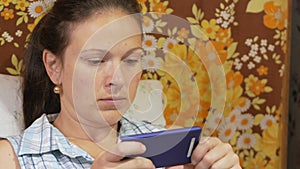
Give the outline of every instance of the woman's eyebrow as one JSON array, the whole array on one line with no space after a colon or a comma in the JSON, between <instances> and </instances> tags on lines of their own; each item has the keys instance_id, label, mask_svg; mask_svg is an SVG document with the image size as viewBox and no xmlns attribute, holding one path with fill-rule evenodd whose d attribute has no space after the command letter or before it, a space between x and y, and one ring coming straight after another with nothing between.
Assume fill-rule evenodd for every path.
<instances>
[{"instance_id":1,"label":"woman's eyebrow","mask_svg":"<svg viewBox=\"0 0 300 169\"><path fill-rule=\"evenodd\" d=\"M133 48L127 51L122 57L122 59L128 57L128 56L136 51L139 51L140 50L142 54L144 51L142 47L135 47L137 48Z\"/></svg>"},{"instance_id":2,"label":"woman's eyebrow","mask_svg":"<svg viewBox=\"0 0 300 169\"><path fill-rule=\"evenodd\" d=\"M103 54L103 56L109 54L109 51L102 49L84 49L86 50L82 50L80 53L80 55L84 55L83 56L87 54Z\"/></svg>"},{"instance_id":3,"label":"woman's eyebrow","mask_svg":"<svg viewBox=\"0 0 300 169\"><path fill-rule=\"evenodd\" d=\"M80 56L84 56L83 57L87 55L95 54L98 55L102 55L103 59L104 57L108 57L111 56L111 52L107 50L103 49L84 49L86 50L82 50L80 53ZM127 51L122 57L122 59L128 57L128 56L136 51L140 51L142 54L144 51L142 47L136 47L134 48L133 48Z\"/></svg>"}]
</instances>

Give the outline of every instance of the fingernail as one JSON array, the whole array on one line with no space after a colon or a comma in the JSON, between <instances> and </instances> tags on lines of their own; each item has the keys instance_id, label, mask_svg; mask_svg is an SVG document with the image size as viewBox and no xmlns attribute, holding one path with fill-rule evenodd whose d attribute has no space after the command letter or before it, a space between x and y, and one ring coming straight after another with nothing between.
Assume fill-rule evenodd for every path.
<instances>
[{"instance_id":1,"label":"fingernail","mask_svg":"<svg viewBox=\"0 0 300 169\"><path fill-rule=\"evenodd\" d=\"M192 159L191 158L191 163L192 165L196 165L196 161Z\"/></svg>"},{"instance_id":2,"label":"fingernail","mask_svg":"<svg viewBox=\"0 0 300 169\"><path fill-rule=\"evenodd\" d=\"M142 152L145 152L146 150L146 146L142 144L141 143L141 148Z\"/></svg>"}]
</instances>

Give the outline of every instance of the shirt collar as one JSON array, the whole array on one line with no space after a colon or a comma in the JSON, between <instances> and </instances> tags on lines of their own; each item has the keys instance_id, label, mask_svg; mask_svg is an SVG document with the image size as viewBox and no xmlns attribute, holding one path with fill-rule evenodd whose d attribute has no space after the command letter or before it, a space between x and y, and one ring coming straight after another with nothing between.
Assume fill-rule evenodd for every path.
<instances>
[{"instance_id":1,"label":"shirt collar","mask_svg":"<svg viewBox=\"0 0 300 169\"><path fill-rule=\"evenodd\" d=\"M120 119L121 127L119 132L119 136L131 135L138 134L148 133L164 130L166 129L163 126L151 124L151 122L145 121L140 121L136 119L130 115L129 114L125 114L121 120Z\"/></svg>"},{"instance_id":2,"label":"shirt collar","mask_svg":"<svg viewBox=\"0 0 300 169\"><path fill-rule=\"evenodd\" d=\"M58 150L63 154L72 158L81 157L82 157L89 161L93 161L94 159L85 151L78 147L72 143L55 127L50 123L46 115L44 114L38 119L28 128L23 133L18 154L18 155L33 154L41 154L51 152Z\"/></svg>"},{"instance_id":3,"label":"shirt collar","mask_svg":"<svg viewBox=\"0 0 300 169\"><path fill-rule=\"evenodd\" d=\"M48 117L44 114L39 118L29 127L23 132L22 138L20 144L20 148L17 155L34 154L41 154L51 152L58 150L63 154L72 158L80 157L80 156L84 158L89 161L95 160L85 151L69 141L60 131L49 122L52 118L52 121L56 118L52 115ZM156 126L150 123L145 121L141 122L129 116L124 116L121 120L121 128L119 134L119 136L144 133L148 133L150 132L164 130L163 126Z\"/></svg>"}]
</instances>

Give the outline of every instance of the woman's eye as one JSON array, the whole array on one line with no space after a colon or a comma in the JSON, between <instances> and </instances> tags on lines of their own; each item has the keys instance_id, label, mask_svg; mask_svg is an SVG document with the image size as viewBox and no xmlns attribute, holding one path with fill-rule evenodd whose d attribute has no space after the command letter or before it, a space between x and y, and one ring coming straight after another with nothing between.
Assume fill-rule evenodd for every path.
<instances>
[{"instance_id":1,"label":"woman's eye","mask_svg":"<svg viewBox=\"0 0 300 169\"><path fill-rule=\"evenodd\" d=\"M138 62L140 61L137 59L127 59L123 61L126 63L131 64L139 63Z\"/></svg>"},{"instance_id":2,"label":"woman's eye","mask_svg":"<svg viewBox=\"0 0 300 169\"><path fill-rule=\"evenodd\" d=\"M136 64L140 62L142 54L138 53L135 53L131 54L122 61L125 62L127 64Z\"/></svg>"},{"instance_id":3,"label":"woman's eye","mask_svg":"<svg viewBox=\"0 0 300 169\"><path fill-rule=\"evenodd\" d=\"M98 64L103 63L106 61L103 59L96 58L92 58L87 60L89 64L96 65L100 65Z\"/></svg>"}]
</instances>

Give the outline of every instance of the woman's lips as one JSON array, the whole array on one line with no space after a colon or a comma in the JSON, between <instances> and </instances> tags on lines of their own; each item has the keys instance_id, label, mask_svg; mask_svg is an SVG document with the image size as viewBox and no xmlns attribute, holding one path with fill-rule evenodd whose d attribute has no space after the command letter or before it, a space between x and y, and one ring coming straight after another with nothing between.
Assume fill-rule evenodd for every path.
<instances>
[{"instance_id":1,"label":"woman's lips","mask_svg":"<svg viewBox=\"0 0 300 169\"><path fill-rule=\"evenodd\" d=\"M118 105L122 103L128 99L124 98L102 98L97 100L104 104L111 105Z\"/></svg>"}]
</instances>

